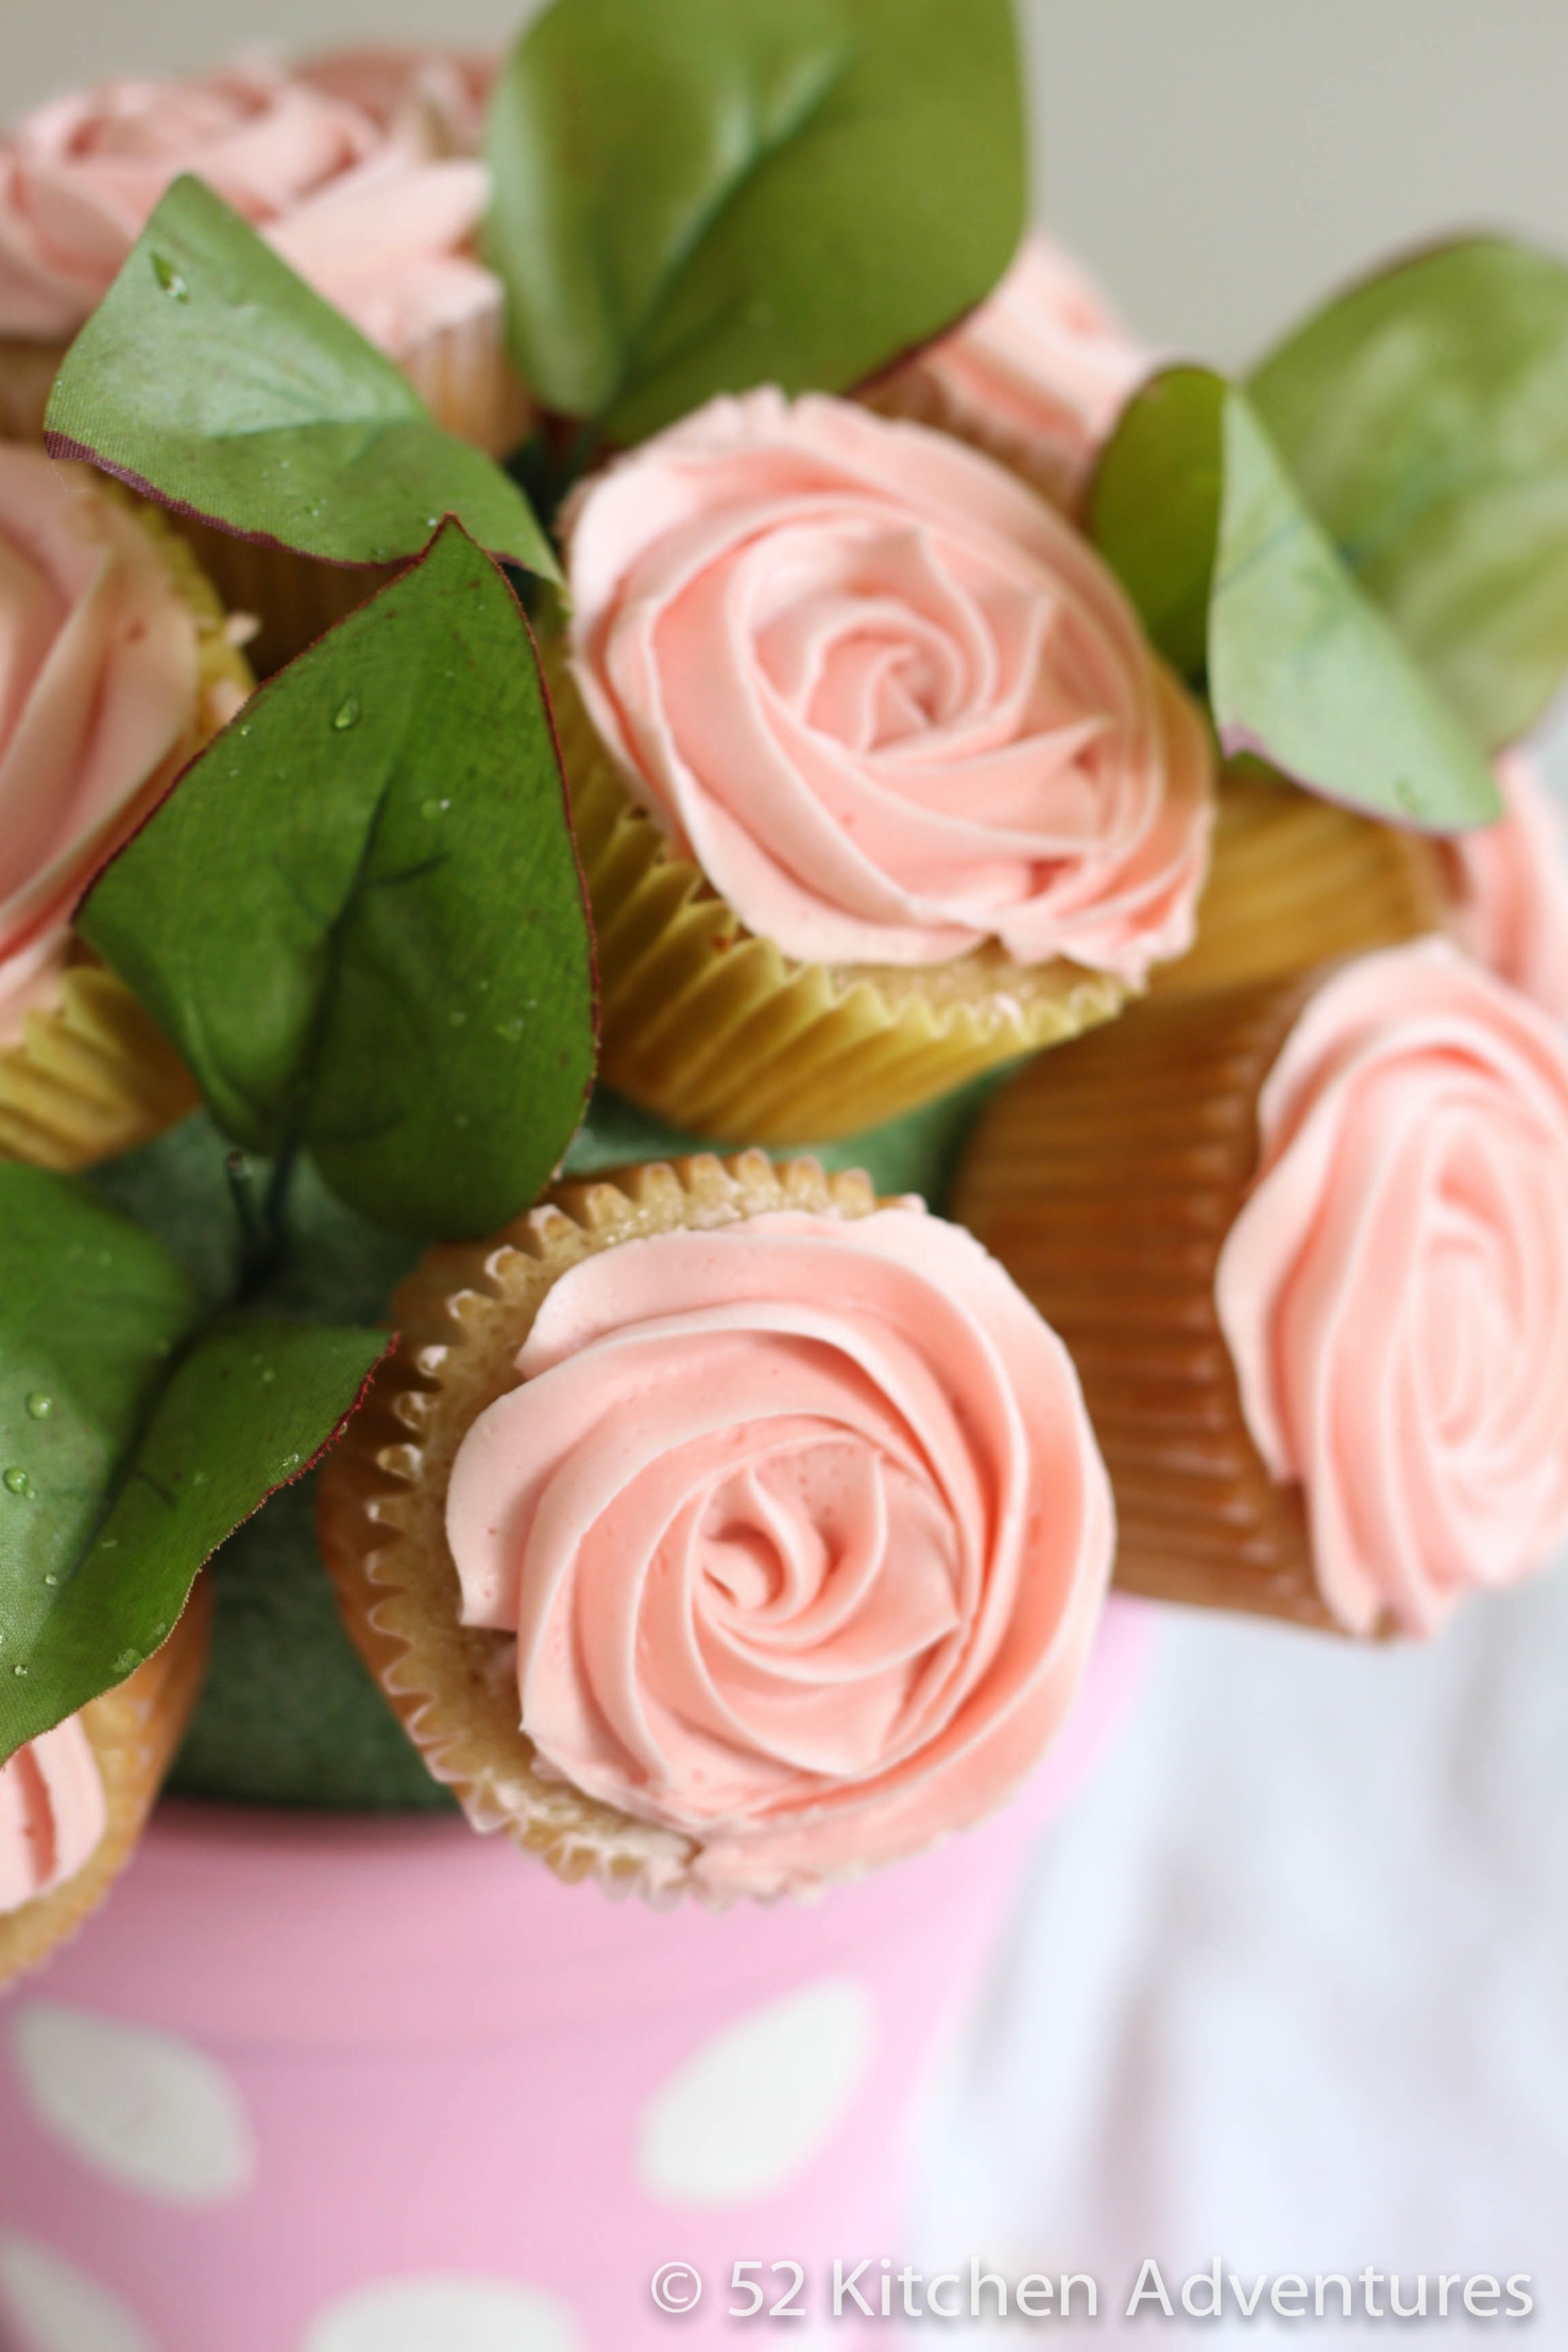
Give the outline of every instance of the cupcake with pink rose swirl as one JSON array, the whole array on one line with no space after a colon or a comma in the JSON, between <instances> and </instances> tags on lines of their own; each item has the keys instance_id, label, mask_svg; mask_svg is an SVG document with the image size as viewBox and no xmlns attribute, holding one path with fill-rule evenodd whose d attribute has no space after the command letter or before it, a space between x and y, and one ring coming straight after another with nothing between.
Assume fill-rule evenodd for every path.
<instances>
[{"instance_id":1,"label":"cupcake with pink rose swirl","mask_svg":"<svg viewBox=\"0 0 1568 2352\"><path fill-rule=\"evenodd\" d=\"M527 410L503 356L500 284L477 258L477 235L488 198L488 173L477 152L491 61L440 52L374 48L341 52L295 68L256 56L201 76L113 80L51 100L25 115L0 142L0 427L15 437L37 435L50 383L66 347L107 290L161 197L181 173L194 173L246 217L301 275L403 367L443 425L498 454L522 437Z\"/></svg>"},{"instance_id":2,"label":"cupcake with pink rose swirl","mask_svg":"<svg viewBox=\"0 0 1568 2352\"><path fill-rule=\"evenodd\" d=\"M971 441L1018 472L1045 495L1069 510L1078 506L1096 460L1128 401L1158 363L1156 354L1129 332L1087 273L1054 238L1038 231L1029 236L994 292L957 327L870 385L867 399L884 413L914 418Z\"/></svg>"},{"instance_id":3,"label":"cupcake with pink rose swirl","mask_svg":"<svg viewBox=\"0 0 1568 2352\"><path fill-rule=\"evenodd\" d=\"M57 466L37 450L0 444L0 1152L55 1167L76 1167L131 1148L192 1107L194 1088L170 1047L118 981L84 957L71 931L72 912L89 882L173 782L180 769L234 714L249 690L250 676L219 603L187 547L164 519L79 467Z\"/></svg>"},{"instance_id":4,"label":"cupcake with pink rose swirl","mask_svg":"<svg viewBox=\"0 0 1568 2352\"><path fill-rule=\"evenodd\" d=\"M1545 1565L1568 1535L1568 1039L1537 1004L1436 938L1358 959L1296 981L1167 1002L1043 1066L994 1107L973 1149L957 1197L963 1213L1073 1346L1115 1486L1121 1535L1117 1580L1138 1591L1287 1616L1352 1635L1434 1633L1468 1596L1510 1587Z\"/></svg>"},{"instance_id":5,"label":"cupcake with pink rose swirl","mask_svg":"<svg viewBox=\"0 0 1568 2352\"><path fill-rule=\"evenodd\" d=\"M1445 840L1439 845L1452 899L1448 927L1460 946L1561 1022L1568 1019L1568 826L1536 760L1526 751L1513 751L1499 761L1496 772L1506 814L1497 824Z\"/></svg>"},{"instance_id":6,"label":"cupcake with pink rose swirl","mask_svg":"<svg viewBox=\"0 0 1568 2352\"><path fill-rule=\"evenodd\" d=\"M1152 654L1123 593L1085 540L1024 483L962 442L834 399L762 391L714 403L614 464L582 489L566 520L571 638L551 656L562 745L598 938L605 1076L625 1093L689 1132L764 1141L853 1132L1108 1016L1193 940L1215 803L1211 737L1196 708Z\"/></svg>"},{"instance_id":7,"label":"cupcake with pink rose swirl","mask_svg":"<svg viewBox=\"0 0 1568 2352\"><path fill-rule=\"evenodd\" d=\"M134 1849L193 1710L208 1659L211 1593L201 1584L167 1642L126 1681L14 1752L0 1766L0 1990L24 1971L39 1964L103 1900Z\"/></svg>"},{"instance_id":8,"label":"cupcake with pink rose swirl","mask_svg":"<svg viewBox=\"0 0 1568 2352\"><path fill-rule=\"evenodd\" d=\"M646 1167L562 1191L489 1244L433 1251L396 1300L401 1348L322 1477L320 1532L351 1633L426 1759L481 1828L502 1827L565 1875L634 1886L654 1901L795 1895L924 1847L1001 1805L1046 1752L1072 1706L1101 1608L1114 1538L1110 1492L1066 1349L972 1237L908 1202L878 1204L867 1180L751 1154Z\"/></svg>"}]
</instances>

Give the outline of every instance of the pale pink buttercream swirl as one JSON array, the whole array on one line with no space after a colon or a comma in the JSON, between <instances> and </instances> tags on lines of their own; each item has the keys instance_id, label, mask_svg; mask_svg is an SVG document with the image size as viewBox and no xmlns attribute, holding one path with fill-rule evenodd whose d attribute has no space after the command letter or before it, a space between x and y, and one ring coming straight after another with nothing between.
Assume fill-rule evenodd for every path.
<instances>
[{"instance_id":1,"label":"pale pink buttercream swirl","mask_svg":"<svg viewBox=\"0 0 1568 2352\"><path fill-rule=\"evenodd\" d=\"M1456 899L1451 928L1462 947L1560 1020L1568 1019L1568 828L1541 771L1528 753L1513 752L1498 761L1497 776L1507 813L1499 823L1449 838L1440 845Z\"/></svg>"},{"instance_id":2,"label":"pale pink buttercream swirl","mask_svg":"<svg viewBox=\"0 0 1568 2352\"><path fill-rule=\"evenodd\" d=\"M1090 548L1047 504L993 461L942 435L819 395L791 402L771 389L716 402L617 463L585 490L570 522L575 670L591 715L635 791L752 930L803 961L913 965L952 959L992 939L1026 966L1064 957L1132 982L1192 943L1214 805L1209 740L1193 705L1151 655L1126 597Z\"/></svg>"},{"instance_id":3,"label":"pale pink buttercream swirl","mask_svg":"<svg viewBox=\"0 0 1568 2352\"><path fill-rule=\"evenodd\" d=\"M488 197L488 172L473 152L489 68L486 61L412 51L343 52L293 71L261 57L187 79L113 81L47 102L24 118L0 143L0 334L57 341L73 334L107 290L162 195L181 173L195 173L264 234L288 262L394 357L404 359L431 332L500 312L500 286L471 249Z\"/></svg>"},{"instance_id":4,"label":"pale pink buttercream swirl","mask_svg":"<svg viewBox=\"0 0 1568 2352\"><path fill-rule=\"evenodd\" d=\"M447 1517L468 1624L516 1632L522 1724L543 1762L584 1792L697 1842L693 1880L714 1897L795 1891L913 1851L996 1807L1037 1761L1071 1706L1100 1609L1114 1538L1110 1487L1066 1349L972 1236L905 1205L853 1220L781 1213L712 1234L671 1233L591 1255L553 1286L518 1362L523 1381L482 1412L458 1453Z\"/></svg>"},{"instance_id":5,"label":"pale pink buttercream swirl","mask_svg":"<svg viewBox=\"0 0 1568 2352\"><path fill-rule=\"evenodd\" d=\"M1155 353L1125 329L1099 289L1057 241L1040 232L1030 236L994 294L956 328L900 366L872 398L909 402L919 414L988 450L1065 505L1074 504L1123 406L1158 362Z\"/></svg>"},{"instance_id":6,"label":"pale pink buttercream swirl","mask_svg":"<svg viewBox=\"0 0 1568 2352\"><path fill-rule=\"evenodd\" d=\"M107 1803L97 1761L80 1717L74 1717L24 1747L0 1767L0 1916L51 1893L79 1874L97 1848L107 1826Z\"/></svg>"},{"instance_id":7,"label":"pale pink buttercream swirl","mask_svg":"<svg viewBox=\"0 0 1568 2352\"><path fill-rule=\"evenodd\" d=\"M16 1042L26 1010L57 1001L73 904L167 779L167 765L195 723L201 693L197 621L176 590L154 541L119 502L95 488L84 468L57 467L40 452L0 444L0 1046Z\"/></svg>"},{"instance_id":8,"label":"pale pink buttercream swirl","mask_svg":"<svg viewBox=\"0 0 1568 2352\"><path fill-rule=\"evenodd\" d=\"M1342 1625L1366 1633L1385 1617L1412 1633L1433 1631L1471 1589L1506 1587L1542 1566L1568 1531L1568 1041L1536 1006L1442 941L1427 940L1355 961L1313 994L1269 1073L1258 1106L1262 1153L1258 1181L1221 1251L1216 1298L1250 1433L1272 1476L1302 1486L1319 1587Z\"/></svg>"}]
</instances>

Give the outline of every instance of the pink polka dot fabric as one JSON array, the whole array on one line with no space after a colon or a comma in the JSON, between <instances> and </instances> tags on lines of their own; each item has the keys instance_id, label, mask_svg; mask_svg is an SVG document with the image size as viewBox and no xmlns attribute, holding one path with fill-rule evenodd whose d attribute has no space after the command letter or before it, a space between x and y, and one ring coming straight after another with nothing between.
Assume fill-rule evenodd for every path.
<instances>
[{"instance_id":1,"label":"pink polka dot fabric","mask_svg":"<svg viewBox=\"0 0 1568 2352\"><path fill-rule=\"evenodd\" d=\"M933 2058L985 1964L1035 1833L1068 1799L1123 1708L1136 1678L1145 1622L1133 1604L1112 1602L1076 1717L1024 1796L983 1830L833 1892L818 1903L657 1915L555 1878L461 1827L167 1808L104 1917L0 2009L0 2341L23 2352L632 2352L725 2342L734 2261L789 2256L805 2267L808 2317L846 2348L858 2338L823 2302L834 2254L898 2257L906 2126ZM670 2297L702 2296L681 2318L660 2314L650 2284L671 2263Z\"/></svg>"}]
</instances>

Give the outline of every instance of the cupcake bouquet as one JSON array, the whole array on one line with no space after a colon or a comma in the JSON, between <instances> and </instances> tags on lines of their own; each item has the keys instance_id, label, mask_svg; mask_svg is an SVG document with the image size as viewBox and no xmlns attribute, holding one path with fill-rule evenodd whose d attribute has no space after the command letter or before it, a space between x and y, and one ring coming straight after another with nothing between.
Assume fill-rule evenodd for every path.
<instances>
[{"instance_id":1,"label":"cupcake bouquet","mask_svg":"<svg viewBox=\"0 0 1568 2352\"><path fill-rule=\"evenodd\" d=\"M376 51L94 90L38 110L0 154L0 1979L37 1961L109 1886L163 1782L205 1796L365 1810L460 1806L558 1872L663 1903L805 1895L976 1822L1021 1788L1069 1720L1108 1588L1263 1612L1357 1639L1433 1632L1466 1597L1540 1569L1568 1530L1568 867L1526 741L1568 666L1568 269L1501 239L1460 240L1369 277L1237 379L1149 352L1027 218L1022 101L1006 0L555 0L503 60Z\"/></svg>"}]
</instances>

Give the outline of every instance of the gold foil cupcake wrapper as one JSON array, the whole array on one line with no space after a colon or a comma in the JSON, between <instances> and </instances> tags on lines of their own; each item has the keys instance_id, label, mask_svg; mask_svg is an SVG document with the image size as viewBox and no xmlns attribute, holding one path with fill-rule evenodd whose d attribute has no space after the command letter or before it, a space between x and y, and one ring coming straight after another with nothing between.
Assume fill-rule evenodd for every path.
<instances>
[{"instance_id":1,"label":"gold foil cupcake wrapper","mask_svg":"<svg viewBox=\"0 0 1568 2352\"><path fill-rule=\"evenodd\" d=\"M433 1775L454 1791L476 1830L504 1832L569 1882L592 1877L613 1895L632 1891L662 1906L689 1892L694 1842L588 1797L542 1766L520 1724L514 1642L506 1634L462 1626L460 1580L447 1540L444 1505L457 1451L480 1412L517 1383L516 1360L545 1296L563 1273L590 1254L657 1233L710 1230L783 1209L853 1218L878 1205L868 1180L858 1174L826 1175L810 1160L776 1166L758 1150L724 1161L710 1155L644 1166L562 1187L491 1242L433 1249L400 1290L393 1308L401 1344L321 1475L320 1539L349 1633Z\"/></svg>"},{"instance_id":2,"label":"gold foil cupcake wrapper","mask_svg":"<svg viewBox=\"0 0 1568 2352\"><path fill-rule=\"evenodd\" d=\"M1426 836L1367 818L1279 780L1232 769L1222 780L1210 875L1199 905L1197 943L1186 956L1155 971L1151 993L1166 995L1275 981L1352 953L1398 944L1444 927L1450 905L1438 846Z\"/></svg>"},{"instance_id":3,"label":"gold foil cupcake wrapper","mask_svg":"<svg viewBox=\"0 0 1568 2352\"><path fill-rule=\"evenodd\" d=\"M932 1101L988 1070L1074 1037L1121 1012L1128 992L1118 980L1061 961L1025 968L987 949L931 968L800 964L747 929L692 862L675 854L661 826L637 803L596 735L557 650L546 661L583 868L593 911L600 988L603 1076L609 1085L674 1126L697 1134L776 1145L855 1134Z\"/></svg>"},{"instance_id":4,"label":"gold foil cupcake wrapper","mask_svg":"<svg viewBox=\"0 0 1568 2352\"><path fill-rule=\"evenodd\" d=\"M1071 1350L1112 1482L1118 1515L1117 1588L1147 1597L1248 1612L1339 1631L1317 1589L1301 1489L1273 1482L1246 1428L1235 1369L1218 1320L1214 1285L1219 1253L1257 1171L1258 1090L1314 983L1302 979L1142 1006L1123 1023L1034 1066L995 1097L982 1118L960 1172L953 1212L994 1252Z\"/></svg>"},{"instance_id":5,"label":"gold foil cupcake wrapper","mask_svg":"<svg viewBox=\"0 0 1568 2352\"><path fill-rule=\"evenodd\" d=\"M206 1579L199 1580L178 1625L161 1649L120 1686L89 1704L81 1717L103 1781L108 1817L104 1836L81 1871L56 1890L12 1913L0 1914L0 1989L41 1962L99 1907L134 1852L195 1706L209 1657L213 1603Z\"/></svg>"}]
</instances>

